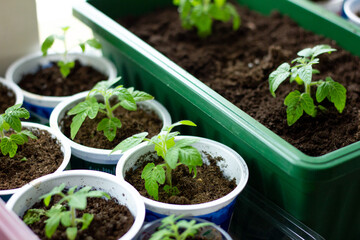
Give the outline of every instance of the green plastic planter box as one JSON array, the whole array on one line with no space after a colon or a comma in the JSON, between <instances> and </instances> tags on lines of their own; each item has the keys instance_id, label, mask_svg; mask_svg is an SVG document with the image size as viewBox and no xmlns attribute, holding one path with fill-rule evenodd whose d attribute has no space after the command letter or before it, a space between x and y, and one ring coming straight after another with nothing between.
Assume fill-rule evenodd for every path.
<instances>
[{"instance_id":1,"label":"green plastic planter box","mask_svg":"<svg viewBox=\"0 0 360 240\"><path fill-rule=\"evenodd\" d=\"M103 45L103 54L114 62L127 85L150 92L155 98L166 106L174 120L190 119L197 123L198 127L192 129L190 134L211 138L227 144L241 154L249 166L250 175L249 184L294 216L328 239L360 239L360 141L341 149L319 157L311 157L301 152L215 92L160 53L116 23L113 19L129 15L139 15L160 7L171 4L171 0L124 1L106 0L90 0L74 6L74 15L90 27ZM238 0L239 3L264 14L277 10L289 16L303 27L336 40L341 46L355 54L360 56L360 29L331 13L305 0Z\"/></svg>"}]
</instances>

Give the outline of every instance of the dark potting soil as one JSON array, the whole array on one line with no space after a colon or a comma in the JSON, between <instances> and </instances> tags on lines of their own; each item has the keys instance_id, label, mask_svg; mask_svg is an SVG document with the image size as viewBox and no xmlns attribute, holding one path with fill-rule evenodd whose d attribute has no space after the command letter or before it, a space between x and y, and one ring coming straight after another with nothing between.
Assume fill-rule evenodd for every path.
<instances>
[{"instance_id":1,"label":"dark potting soil","mask_svg":"<svg viewBox=\"0 0 360 240\"><path fill-rule=\"evenodd\" d=\"M12 189L20 187L33 180L40 177L54 172L58 169L62 162L64 157L60 144L56 139L52 138L51 134L46 131L33 128L30 129L38 139L29 139L28 143L18 146L17 154L12 158L5 156L0 153L0 190ZM26 161L22 160L26 159Z\"/></svg>"},{"instance_id":2,"label":"dark potting soil","mask_svg":"<svg viewBox=\"0 0 360 240\"><path fill-rule=\"evenodd\" d=\"M16 97L14 92L10 89L8 88L4 85L0 83L0 114L4 113L6 109L14 105L16 101Z\"/></svg>"},{"instance_id":3,"label":"dark potting soil","mask_svg":"<svg viewBox=\"0 0 360 240\"><path fill-rule=\"evenodd\" d=\"M75 67L71 71L69 75L64 79L61 74L59 68L55 62L52 62L51 65L43 68L39 67L38 71L33 74L28 74L24 75L22 79L19 83L19 85L22 89L27 91L33 93L45 96L70 96L77 93L84 91L90 90L96 83L102 80L106 80L108 77L99 72L93 68L89 66L83 66L79 61L75 61Z\"/></svg>"},{"instance_id":4,"label":"dark potting soil","mask_svg":"<svg viewBox=\"0 0 360 240\"><path fill-rule=\"evenodd\" d=\"M360 18L360 11L358 11L357 13L356 11L356 15Z\"/></svg>"},{"instance_id":5,"label":"dark potting soil","mask_svg":"<svg viewBox=\"0 0 360 240\"><path fill-rule=\"evenodd\" d=\"M131 18L121 21L127 28L171 59L231 102L303 152L312 156L319 156L335 150L360 140L359 120L360 94L360 59L339 47L336 42L314 34L301 28L288 17L275 13L270 16L264 16L244 8L238 8L242 21L239 31L234 32L231 28L231 23L222 23L216 22L213 29L213 35L205 39L198 39L195 30L190 31L182 30L176 8L167 8L139 18ZM325 100L321 104L329 109L327 113L321 113L315 119L307 115L290 127L286 123L286 107L283 103L287 94L295 89L304 90L293 83L281 84L276 93L277 97L273 98L269 91L268 76L273 71L283 62L288 62L297 57L296 53L306 47L313 47L319 44L327 44L339 50L331 54L324 54L320 56L320 63L314 66L320 73L313 79L324 79L328 75L345 86L347 90L346 106L342 114L338 113L332 104Z\"/></svg>"},{"instance_id":6,"label":"dark potting soil","mask_svg":"<svg viewBox=\"0 0 360 240\"><path fill-rule=\"evenodd\" d=\"M87 198L87 206L85 210L81 211L77 211L77 218L81 218L83 213L89 213L95 215L90 225L87 229L83 230L78 229L78 233L76 239L97 240L114 240L118 239L126 233L130 229L134 222L134 218L127 207L119 204L117 200L113 198L109 200L98 198ZM34 223L29 226L35 234L39 236L42 239L46 240L48 239L45 234L45 221L48 217L42 216L39 222ZM67 240L65 227L60 224L51 239L60 240ZM60 200L60 196L54 196L48 208L44 206L43 201L38 202L31 208L44 209L50 209L53 204Z\"/></svg>"},{"instance_id":7,"label":"dark potting soil","mask_svg":"<svg viewBox=\"0 0 360 240\"><path fill-rule=\"evenodd\" d=\"M106 115L102 113L98 113L95 119L92 120L88 118L86 119L75 137L74 141L80 144L90 147L104 149L113 149L117 145L123 140L135 134L142 132L147 132L149 133L148 137L151 137L159 133L163 126L162 121L154 112L145 110L138 107L137 111L128 111L123 108L119 107L113 112L115 116L121 120L122 126L119 130L118 128L115 139L111 142L106 138L103 132L97 131L97 125ZM61 128L64 134L70 139L70 127L72 120L73 116L66 115L61 122Z\"/></svg>"},{"instance_id":8,"label":"dark potting soil","mask_svg":"<svg viewBox=\"0 0 360 240\"><path fill-rule=\"evenodd\" d=\"M210 164L208 165L204 164L200 167L197 167L197 175L195 179L192 174L189 173L189 169L183 165L178 166L172 173L172 184L177 187L180 192L177 196L170 196L163 190L163 186L159 186L159 201L161 202L175 204L194 204L203 203L218 199L230 193L236 186L235 179L228 179L224 177L222 172L216 164L218 162L224 161L222 157L213 157L206 153L204 153ZM154 154L149 153L140 157L137 163L138 168L127 171L124 179L137 189L141 195L153 199L148 194L145 188L145 183L141 176L142 171L148 162L150 160L156 164L163 162L161 159Z\"/></svg>"}]
</instances>

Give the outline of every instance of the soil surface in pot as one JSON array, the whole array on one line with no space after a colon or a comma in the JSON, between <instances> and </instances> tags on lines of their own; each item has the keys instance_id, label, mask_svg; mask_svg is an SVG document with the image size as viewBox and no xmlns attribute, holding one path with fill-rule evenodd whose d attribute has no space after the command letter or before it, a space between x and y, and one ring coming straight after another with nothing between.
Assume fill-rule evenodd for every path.
<instances>
[{"instance_id":1,"label":"soil surface in pot","mask_svg":"<svg viewBox=\"0 0 360 240\"><path fill-rule=\"evenodd\" d=\"M0 190L4 190L18 188L35 179L48 174L55 172L62 163L64 156L61 150L61 146L58 140L54 139L51 134L46 131L34 128L29 129L39 139L29 139L28 143L19 146L16 155L12 158L5 156L0 153Z\"/></svg>"},{"instance_id":2,"label":"soil surface in pot","mask_svg":"<svg viewBox=\"0 0 360 240\"><path fill-rule=\"evenodd\" d=\"M4 85L0 83L0 114L5 112L6 109L14 105L16 101L16 97L14 92L12 90L8 88Z\"/></svg>"},{"instance_id":3,"label":"soil surface in pot","mask_svg":"<svg viewBox=\"0 0 360 240\"><path fill-rule=\"evenodd\" d=\"M189 31L182 29L176 8L167 8L139 18L131 18L120 21L123 25L185 69L231 102L303 152L312 156L322 155L360 140L359 122L360 92L360 60L341 48L333 41L304 30L289 18L276 13L266 16L261 15L246 8L238 8L242 21L240 28L237 32L232 31L232 24L215 22L213 30L213 35L205 39L198 39L195 30ZM338 113L334 106L325 99L321 104L329 109L327 113L321 113L315 119L307 115L290 127L286 124L286 107L283 103L286 96L289 92L298 89L302 92L302 88L293 83L281 84L276 93L277 97L273 98L269 91L268 76L273 71L283 62L289 62L297 57L297 52L307 47L313 47L319 44L328 44L339 50L331 54L324 54L320 56L320 63L313 66L321 72L313 79L324 79L328 75L345 86L347 90L346 106L342 114Z\"/></svg>"},{"instance_id":4,"label":"soil surface in pot","mask_svg":"<svg viewBox=\"0 0 360 240\"><path fill-rule=\"evenodd\" d=\"M145 110L138 107L137 111L129 111L119 107L113 112L116 117L121 120L122 125L121 129L117 129L116 138L111 142L106 138L103 132L97 131L97 125L106 115L99 112L95 119L91 119L87 118L84 122L73 141L85 146L102 149L112 149L116 146L123 140L135 134L142 132L148 132L150 138L159 133L163 126L162 120L152 111ZM70 127L73 116L65 115L64 119L61 122L61 128L64 134L71 140Z\"/></svg>"},{"instance_id":5,"label":"soil surface in pot","mask_svg":"<svg viewBox=\"0 0 360 240\"><path fill-rule=\"evenodd\" d=\"M236 184L235 179L228 179L224 177L222 172L216 164L220 161L224 161L222 157L213 157L206 153L204 153L210 164L208 165L204 164L200 167L197 167L197 174L196 178L193 177L193 173L189 174L189 169L183 165L178 166L172 173L172 184L177 187L180 192L177 196L171 196L163 190L163 186L159 186L159 201L161 202L175 204L194 204L203 203L218 199L226 195L236 188ZM163 162L162 158L157 157L155 154L149 153L140 157L136 165L139 166L135 169L131 169L125 173L125 180L137 189L142 196L153 199L147 192L145 188L145 181L141 178L141 174L148 161L154 162L156 164Z\"/></svg>"},{"instance_id":6,"label":"soil surface in pot","mask_svg":"<svg viewBox=\"0 0 360 240\"><path fill-rule=\"evenodd\" d=\"M102 80L106 80L108 77L99 72L93 68L89 66L85 66L81 64L77 59L75 62L75 67L71 71L69 75L64 79L61 74L56 62L52 62L49 66L43 67L39 67L38 71L33 74L27 74L20 80L19 85L23 90L40 95L47 96L70 96L77 93L84 91L90 90L96 83Z\"/></svg>"},{"instance_id":7,"label":"soil surface in pot","mask_svg":"<svg viewBox=\"0 0 360 240\"><path fill-rule=\"evenodd\" d=\"M119 204L117 200L113 198L109 200L98 198L87 198L87 206L85 210L81 211L77 211L77 218L81 218L83 213L89 213L95 215L90 225L87 229L83 230L78 229L77 239L96 240L115 240L126 234L133 224L134 222L134 218L127 207ZM34 223L29 226L33 231L36 234L42 239L46 240L48 239L45 234L45 221L48 217L42 216L39 222ZM67 240L65 227L60 224L58 228L51 239L62 240ZM42 200L30 208L45 209L50 209L54 204L60 200L60 196L54 196L49 206L50 207L45 207Z\"/></svg>"}]
</instances>

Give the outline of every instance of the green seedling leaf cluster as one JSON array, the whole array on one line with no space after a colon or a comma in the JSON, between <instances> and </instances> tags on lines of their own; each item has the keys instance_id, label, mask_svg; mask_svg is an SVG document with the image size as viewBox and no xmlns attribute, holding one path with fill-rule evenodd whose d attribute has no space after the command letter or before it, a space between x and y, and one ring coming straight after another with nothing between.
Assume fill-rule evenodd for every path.
<instances>
[{"instance_id":1,"label":"green seedling leaf cluster","mask_svg":"<svg viewBox=\"0 0 360 240\"><path fill-rule=\"evenodd\" d=\"M145 180L145 187L149 195L158 201L158 194L159 184L161 185L165 184L164 189L169 195L175 195L179 194L179 189L175 186L172 185L172 171L178 166L182 164L186 165L189 169L189 172L194 174L196 178L197 171L196 167L203 164L200 152L195 148L190 145L198 141L195 139L183 139L175 142L175 136L179 135L179 132L170 132L174 127L182 125L193 126L197 126L192 122L187 120L183 120L166 127L157 135L149 139L145 137L149 134L146 132L140 133L126 139L117 145L112 152L120 150L123 152L139 144L144 141L146 141L150 144L154 144L154 149L158 155L164 159L164 163L156 165L153 163L148 163L144 168L142 172L141 178Z\"/></svg>"},{"instance_id":2,"label":"green seedling leaf cluster","mask_svg":"<svg viewBox=\"0 0 360 240\"><path fill-rule=\"evenodd\" d=\"M302 50L297 53L298 57L291 62L293 64L292 68L289 63L283 63L274 71L270 74L269 78L270 92L275 97L275 92L281 83L283 83L288 77L291 83L295 81L298 85L304 85L304 92L302 92L295 90L289 93L283 102L287 107L287 122L289 126L293 125L303 114L304 112L309 115L315 117L317 114L318 110L326 111L325 107L321 105L315 105L313 97L311 95L311 86L317 86L316 95L316 102L321 103L325 98L334 104L335 107L341 114L345 106L346 100L346 90L344 86L339 83L334 81L331 77L327 77L323 80L313 81L313 75L320 72L312 66L319 63L319 58L316 57L324 53L330 53L337 50L327 45L318 45L312 48L307 48Z\"/></svg>"},{"instance_id":3,"label":"green seedling leaf cluster","mask_svg":"<svg viewBox=\"0 0 360 240\"><path fill-rule=\"evenodd\" d=\"M25 108L21 108L21 104L18 104L8 108L4 113L0 115L0 146L1 152L4 156L9 154L10 158L14 157L18 149L18 146L24 144L28 142L28 138L36 139L37 137L31 132L27 130L22 130L21 122L20 118L28 119L30 116L29 112ZM11 134L10 136L6 136L5 133L6 131L10 130L10 128L14 130L15 133Z\"/></svg>"},{"instance_id":4,"label":"green seedling leaf cluster","mask_svg":"<svg viewBox=\"0 0 360 240\"><path fill-rule=\"evenodd\" d=\"M171 215L161 220L162 224L158 229L156 232L154 232L150 238L150 240L184 240L188 238L193 237L198 233L199 229L207 226L211 226L213 224L209 223L196 223L196 220L189 220L191 221L183 220L179 220L184 216L180 216L176 217L175 215Z\"/></svg>"},{"instance_id":5,"label":"green seedling leaf cluster","mask_svg":"<svg viewBox=\"0 0 360 240\"><path fill-rule=\"evenodd\" d=\"M145 92L134 90L134 88L125 88L121 85L114 88L111 87L120 81L120 77L116 79L98 82L89 93L85 100L79 103L68 112L68 115L75 115L72 120L71 127L71 138L74 139L82 124L87 117L94 119L100 111L107 116L99 122L97 127L97 131L103 131L104 134L109 141L113 141L116 136L117 129L121 128L122 124L120 120L114 116L113 112L120 106L129 111L136 111L138 102L154 99L153 96ZM116 97L119 101L112 106L110 101L111 97ZM101 95L103 103L99 102L96 96Z\"/></svg>"},{"instance_id":6,"label":"green seedling leaf cluster","mask_svg":"<svg viewBox=\"0 0 360 240\"><path fill-rule=\"evenodd\" d=\"M69 50L67 45L66 38L67 33L70 27L68 26L61 28L62 32L62 34L61 35L57 35L53 34L47 37L42 44L41 49L43 56L47 55L48 51L53 45L56 39L63 42L64 50L62 54L63 56L63 60L59 61L57 64L64 79L65 78L70 74L71 69L75 67L75 62L73 61L69 61L68 58L68 54ZM89 39L83 42L80 42L79 45L83 53L85 51L87 45L96 49L101 49L101 45L97 40L93 38L94 39Z\"/></svg>"},{"instance_id":7,"label":"green seedling leaf cluster","mask_svg":"<svg viewBox=\"0 0 360 240\"><path fill-rule=\"evenodd\" d=\"M43 201L45 206L48 207L51 201L51 199L54 195L58 195L62 197L62 199L47 210L43 209L29 209L26 213L23 219L26 224L30 225L41 220L41 216L46 216L45 225L45 235L50 239L60 224L66 228L66 235L69 240L73 240L76 238L78 230L78 225L81 224L81 230L87 229L91 223L94 217L92 214L84 213L81 218L77 218L76 210L85 210L87 203L87 198L92 197L98 197L96 198L104 197L110 200L110 196L106 193L101 191L93 191L91 186L84 187L77 191L76 192L77 186L71 188L64 194L65 185L64 183L54 188L48 193L40 197Z\"/></svg>"},{"instance_id":8,"label":"green seedling leaf cluster","mask_svg":"<svg viewBox=\"0 0 360 240\"><path fill-rule=\"evenodd\" d=\"M233 29L236 30L239 28L241 21L240 17L235 7L231 4L226 2L226 0L173 0L174 5L178 6L178 9L182 23L183 28L188 29L197 28L198 34L200 37L204 37L209 36L212 32L212 24L214 20L226 22L232 20L233 22Z\"/></svg>"}]
</instances>

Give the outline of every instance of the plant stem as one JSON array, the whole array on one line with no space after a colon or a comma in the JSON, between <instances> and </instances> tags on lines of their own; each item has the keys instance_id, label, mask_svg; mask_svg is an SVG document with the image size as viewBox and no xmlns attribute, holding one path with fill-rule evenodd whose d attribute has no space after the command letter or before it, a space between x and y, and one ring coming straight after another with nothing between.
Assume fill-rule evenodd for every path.
<instances>
[{"instance_id":1,"label":"plant stem","mask_svg":"<svg viewBox=\"0 0 360 240\"><path fill-rule=\"evenodd\" d=\"M66 31L64 31L64 41L63 39L64 45L64 50L65 50L63 55L64 57L64 63L67 63L67 56L68 50L66 40Z\"/></svg>"},{"instance_id":2,"label":"plant stem","mask_svg":"<svg viewBox=\"0 0 360 240\"><path fill-rule=\"evenodd\" d=\"M170 166L166 163L165 162L166 171L165 176L166 174L166 181L168 185L172 188L172 170Z\"/></svg>"},{"instance_id":3,"label":"plant stem","mask_svg":"<svg viewBox=\"0 0 360 240\"><path fill-rule=\"evenodd\" d=\"M112 107L111 109L109 98L104 97L105 105L107 111L107 115L110 120L113 116L112 109Z\"/></svg>"},{"instance_id":4,"label":"plant stem","mask_svg":"<svg viewBox=\"0 0 360 240\"><path fill-rule=\"evenodd\" d=\"M311 95L311 87L310 89L311 85L310 83L309 85L304 82L305 89L305 93L309 93L307 94Z\"/></svg>"},{"instance_id":5,"label":"plant stem","mask_svg":"<svg viewBox=\"0 0 360 240\"><path fill-rule=\"evenodd\" d=\"M71 207L70 206L71 216L71 225L72 227L76 227L76 221L75 223L76 215L76 209Z\"/></svg>"}]
</instances>

